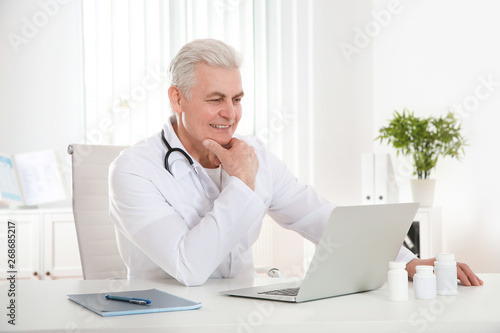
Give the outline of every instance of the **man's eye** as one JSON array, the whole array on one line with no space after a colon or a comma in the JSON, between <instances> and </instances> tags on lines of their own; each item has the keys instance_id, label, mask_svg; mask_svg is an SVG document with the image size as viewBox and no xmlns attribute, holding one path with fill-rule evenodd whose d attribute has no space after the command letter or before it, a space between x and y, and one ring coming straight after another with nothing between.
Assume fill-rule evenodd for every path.
<instances>
[{"instance_id":1,"label":"man's eye","mask_svg":"<svg viewBox=\"0 0 500 333\"><path fill-rule=\"evenodd\" d=\"M215 99L209 100L212 102L220 102L223 100L219 98L220 99Z\"/></svg>"}]
</instances>

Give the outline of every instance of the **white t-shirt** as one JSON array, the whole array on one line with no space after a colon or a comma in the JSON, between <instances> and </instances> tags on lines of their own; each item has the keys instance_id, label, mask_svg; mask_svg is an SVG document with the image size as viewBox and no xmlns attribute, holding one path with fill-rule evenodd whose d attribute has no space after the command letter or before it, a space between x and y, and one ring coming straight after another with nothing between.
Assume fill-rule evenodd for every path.
<instances>
[{"instance_id":1,"label":"white t-shirt","mask_svg":"<svg viewBox=\"0 0 500 333\"><path fill-rule=\"evenodd\" d=\"M222 180L222 168L220 165L218 168L214 168L212 169L208 168L204 168L205 171L210 178L214 183L216 187L220 190L221 190Z\"/></svg>"}]
</instances>

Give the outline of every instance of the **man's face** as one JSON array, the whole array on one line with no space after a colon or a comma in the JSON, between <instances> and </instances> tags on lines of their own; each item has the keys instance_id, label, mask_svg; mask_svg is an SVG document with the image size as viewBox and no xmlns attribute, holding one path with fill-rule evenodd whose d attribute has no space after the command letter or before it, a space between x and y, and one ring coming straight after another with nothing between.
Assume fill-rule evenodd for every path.
<instances>
[{"instance_id":1,"label":"man's face","mask_svg":"<svg viewBox=\"0 0 500 333\"><path fill-rule=\"evenodd\" d=\"M192 149L197 150L204 146L200 143L206 138L212 139L222 145L228 144L235 132L242 114L241 101L243 94L240 71L238 69L230 70L211 66L204 63L198 63L195 68L195 72L198 80L192 89L189 101L181 93L180 103L177 111L178 123L177 134L188 151Z\"/></svg>"}]
</instances>

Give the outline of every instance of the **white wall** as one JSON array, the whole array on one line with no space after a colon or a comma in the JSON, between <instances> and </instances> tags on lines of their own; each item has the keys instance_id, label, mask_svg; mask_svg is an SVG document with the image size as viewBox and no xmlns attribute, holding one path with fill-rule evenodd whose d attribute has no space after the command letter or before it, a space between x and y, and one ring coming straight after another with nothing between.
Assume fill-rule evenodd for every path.
<instances>
[{"instance_id":1,"label":"white wall","mask_svg":"<svg viewBox=\"0 0 500 333\"><path fill-rule=\"evenodd\" d=\"M455 253L459 259L468 263L478 272L500 272L500 252L498 212L500 177L498 173L498 152L500 112L500 45L498 41L500 2L484 0L472 1L441 0L401 1L401 11L374 39L374 109L373 136L378 135L378 129L386 124L393 111L407 107L418 115L441 115L458 105L464 106L463 111L456 114L463 119L464 136L469 140L465 158L462 163L455 160L442 160L433 176L437 179L435 205L442 207L443 213L444 250ZM408 181L409 175L400 167L399 177L403 200L410 198ZM375 11L387 7L387 0L374 0ZM393 151L376 143L373 148L377 152ZM488 87L481 83L481 77L488 81L489 76L494 83Z\"/></svg>"},{"instance_id":2,"label":"white wall","mask_svg":"<svg viewBox=\"0 0 500 333\"><path fill-rule=\"evenodd\" d=\"M38 1L34 0L1 0L0 6L0 151L7 154L12 154L49 149L55 149L64 163L67 157L66 148L69 143L82 142L84 125L83 116L83 72L81 22L81 0L65 1L61 4L55 0Z\"/></svg>"},{"instance_id":3,"label":"white wall","mask_svg":"<svg viewBox=\"0 0 500 333\"><path fill-rule=\"evenodd\" d=\"M353 43L356 26L361 28L371 18L372 4L364 0L346 1L314 0L314 91L315 163L314 186L320 193L333 202L341 204L359 204L361 200L361 154L372 152L372 99L373 93L372 70L372 49L370 44L352 59L346 58L340 47L343 43Z\"/></svg>"}]
</instances>

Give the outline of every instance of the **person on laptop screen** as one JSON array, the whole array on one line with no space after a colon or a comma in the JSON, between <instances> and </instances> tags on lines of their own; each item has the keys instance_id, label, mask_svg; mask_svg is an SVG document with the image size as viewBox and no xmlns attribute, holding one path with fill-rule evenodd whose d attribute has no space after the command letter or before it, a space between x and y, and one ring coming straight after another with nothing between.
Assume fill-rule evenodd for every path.
<instances>
[{"instance_id":1,"label":"person on laptop screen","mask_svg":"<svg viewBox=\"0 0 500 333\"><path fill-rule=\"evenodd\" d=\"M115 224L120 253L128 269L128 277L132 279L155 279L172 277L187 286L201 285L210 278L255 277L251 247L258 238L264 214L269 214L278 224L299 234L317 244L335 205L318 195L314 189L299 182L281 161L271 154L256 137L241 137L235 133L242 114L241 101L244 95L240 72L241 60L233 48L220 41L205 39L191 42L182 47L170 64L171 87L167 90L173 113L160 132L127 149L111 164L109 181L110 213ZM406 261L410 278L415 274L415 266L422 264L432 265L434 259L420 260L402 246L396 260ZM479 285L483 282L464 264L458 264L458 276L464 285Z\"/></svg>"}]
</instances>

